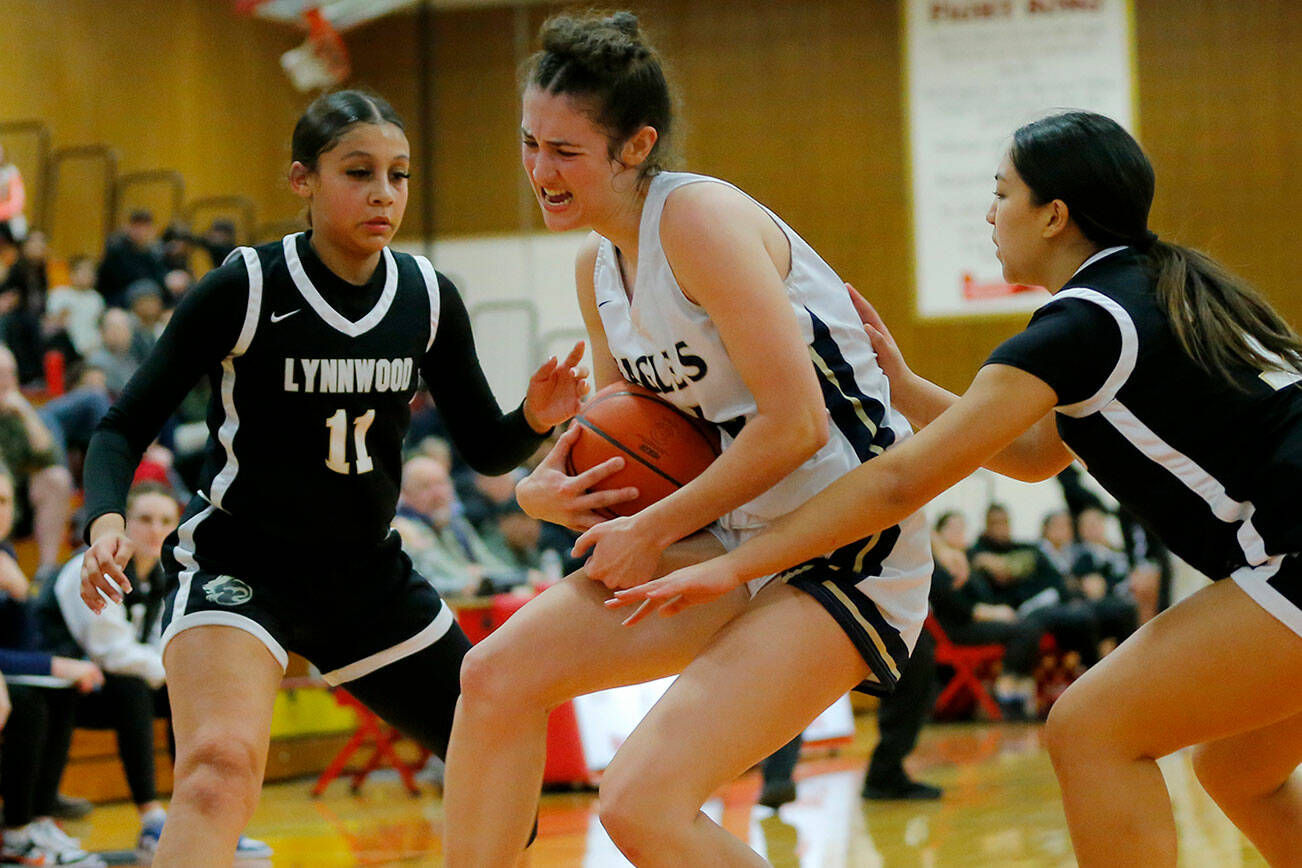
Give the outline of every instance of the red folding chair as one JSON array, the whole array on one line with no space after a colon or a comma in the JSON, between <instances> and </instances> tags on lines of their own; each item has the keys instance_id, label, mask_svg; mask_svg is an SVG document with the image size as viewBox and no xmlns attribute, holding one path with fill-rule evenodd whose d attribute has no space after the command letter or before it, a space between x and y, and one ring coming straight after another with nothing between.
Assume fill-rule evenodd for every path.
<instances>
[{"instance_id":1,"label":"red folding chair","mask_svg":"<svg viewBox=\"0 0 1302 868\"><path fill-rule=\"evenodd\" d=\"M353 735L318 778L311 791L312 797L320 797L331 782L342 773L347 763L358 750L368 746L373 748L373 753L365 765L351 775L350 790L354 795L358 793L363 782L373 772L384 764L396 770L406 789L413 795L419 795L419 788L414 778L414 771L424 766L431 754L427 749L418 745L418 761L413 765L406 762L395 751L394 744L405 737L394 728L386 724L373 712L344 689L337 688L332 692L336 702L341 706L353 708L357 715L358 725Z\"/></svg>"},{"instance_id":2,"label":"red folding chair","mask_svg":"<svg viewBox=\"0 0 1302 868\"><path fill-rule=\"evenodd\" d=\"M953 670L953 675L938 695L935 705L935 713L938 718L959 713L975 701L986 713L991 720L999 721L1003 718L1000 708L986 688L985 682L996 671L1004 656L1004 646L1000 644L974 645L959 645L952 642L932 615L928 614L924 625L936 641L935 659L938 666L945 666Z\"/></svg>"}]
</instances>

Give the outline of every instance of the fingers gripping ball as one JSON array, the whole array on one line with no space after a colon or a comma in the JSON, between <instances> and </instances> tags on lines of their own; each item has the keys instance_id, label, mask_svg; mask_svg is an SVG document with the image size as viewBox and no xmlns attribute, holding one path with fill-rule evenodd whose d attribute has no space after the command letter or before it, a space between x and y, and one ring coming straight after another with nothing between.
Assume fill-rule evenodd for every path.
<instances>
[{"instance_id":1,"label":"fingers gripping ball","mask_svg":"<svg viewBox=\"0 0 1302 868\"><path fill-rule=\"evenodd\" d=\"M634 486L640 491L638 498L598 511L608 516L633 514L667 496L699 475L720 454L718 436L709 424L687 415L651 391L629 383L615 383L601 390L587 403L575 421L581 430L567 460L567 473L575 475L612 457L621 456L626 460L624 468L592 487L601 490Z\"/></svg>"}]
</instances>

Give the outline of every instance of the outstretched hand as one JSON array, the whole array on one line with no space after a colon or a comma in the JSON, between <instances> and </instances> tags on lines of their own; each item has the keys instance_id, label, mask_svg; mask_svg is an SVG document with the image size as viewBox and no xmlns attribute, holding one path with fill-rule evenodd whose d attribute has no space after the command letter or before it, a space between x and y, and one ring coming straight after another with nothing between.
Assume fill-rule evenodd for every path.
<instances>
[{"instance_id":1,"label":"outstretched hand","mask_svg":"<svg viewBox=\"0 0 1302 868\"><path fill-rule=\"evenodd\" d=\"M624 468L625 458L613 457L572 477L567 472L567 459L581 432L577 423L566 431L535 469L516 485L516 501L526 513L534 518L584 532L606 518L597 511L636 498L639 491L633 487L627 487L590 491L592 487Z\"/></svg>"},{"instance_id":2,"label":"outstretched hand","mask_svg":"<svg viewBox=\"0 0 1302 868\"><path fill-rule=\"evenodd\" d=\"M877 357L877 362L893 386L904 382L912 374L903 357L893 336L876 310L848 281L845 288L870 340Z\"/></svg>"},{"instance_id":3,"label":"outstretched hand","mask_svg":"<svg viewBox=\"0 0 1302 868\"><path fill-rule=\"evenodd\" d=\"M728 567L727 556L722 556L672 572L661 578L615 592L614 596L605 602L606 608L613 609L639 604L637 609L623 621L623 625L633 625L658 611L661 616L671 616L691 606L710 602L730 592L741 584L741 579Z\"/></svg>"},{"instance_id":4,"label":"outstretched hand","mask_svg":"<svg viewBox=\"0 0 1302 868\"><path fill-rule=\"evenodd\" d=\"M589 389L587 368L578 366L584 354L584 341L578 341L563 362L554 356L548 359L531 378L523 407L525 419L536 432L543 433L575 416L579 411L582 399Z\"/></svg>"}]
</instances>

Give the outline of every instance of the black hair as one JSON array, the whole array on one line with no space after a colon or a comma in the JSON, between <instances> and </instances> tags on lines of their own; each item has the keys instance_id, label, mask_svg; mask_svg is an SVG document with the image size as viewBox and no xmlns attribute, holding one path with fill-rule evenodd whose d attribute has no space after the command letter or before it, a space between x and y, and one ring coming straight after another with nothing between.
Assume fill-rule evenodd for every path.
<instances>
[{"instance_id":1,"label":"black hair","mask_svg":"<svg viewBox=\"0 0 1302 868\"><path fill-rule=\"evenodd\" d=\"M1254 371L1302 368L1302 340L1250 285L1201 252L1161 240L1147 226L1155 188L1155 175L1151 163L1136 140L1114 120L1091 112L1073 111L1049 116L1021 127L1014 134L1009 157L1018 174L1028 186L1037 205L1061 199L1066 205L1071 218L1089 240L1101 248L1129 244L1146 257L1155 281L1155 294L1182 349L1202 368L1237 389L1244 388L1235 373L1246 367Z\"/></svg>"},{"instance_id":2,"label":"black hair","mask_svg":"<svg viewBox=\"0 0 1302 868\"><path fill-rule=\"evenodd\" d=\"M292 159L313 171L317 170L318 157L336 144L349 128L358 123L392 124L405 131L405 125L391 105L378 95L358 90L344 90L322 95L310 104L296 123L291 140Z\"/></svg>"},{"instance_id":3,"label":"black hair","mask_svg":"<svg viewBox=\"0 0 1302 868\"><path fill-rule=\"evenodd\" d=\"M586 101L593 120L607 133L609 158L616 159L622 146L644 126L654 127L659 137L637 174L642 183L666 168L673 115L671 95L658 54L643 38L636 15L623 10L612 15L558 15L547 20L540 31L542 50L531 57L526 68L525 83L552 94L576 96Z\"/></svg>"}]
</instances>

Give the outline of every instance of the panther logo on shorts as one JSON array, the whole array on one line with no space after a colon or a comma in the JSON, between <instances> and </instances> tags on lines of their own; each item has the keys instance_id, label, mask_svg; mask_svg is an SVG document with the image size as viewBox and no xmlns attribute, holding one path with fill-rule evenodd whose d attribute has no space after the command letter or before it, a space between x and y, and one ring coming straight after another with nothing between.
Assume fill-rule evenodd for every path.
<instances>
[{"instance_id":1,"label":"panther logo on shorts","mask_svg":"<svg viewBox=\"0 0 1302 868\"><path fill-rule=\"evenodd\" d=\"M219 576L205 584L202 588L207 599L211 602L226 606L237 606L248 602L252 597L252 589L244 582L229 576Z\"/></svg>"}]
</instances>

